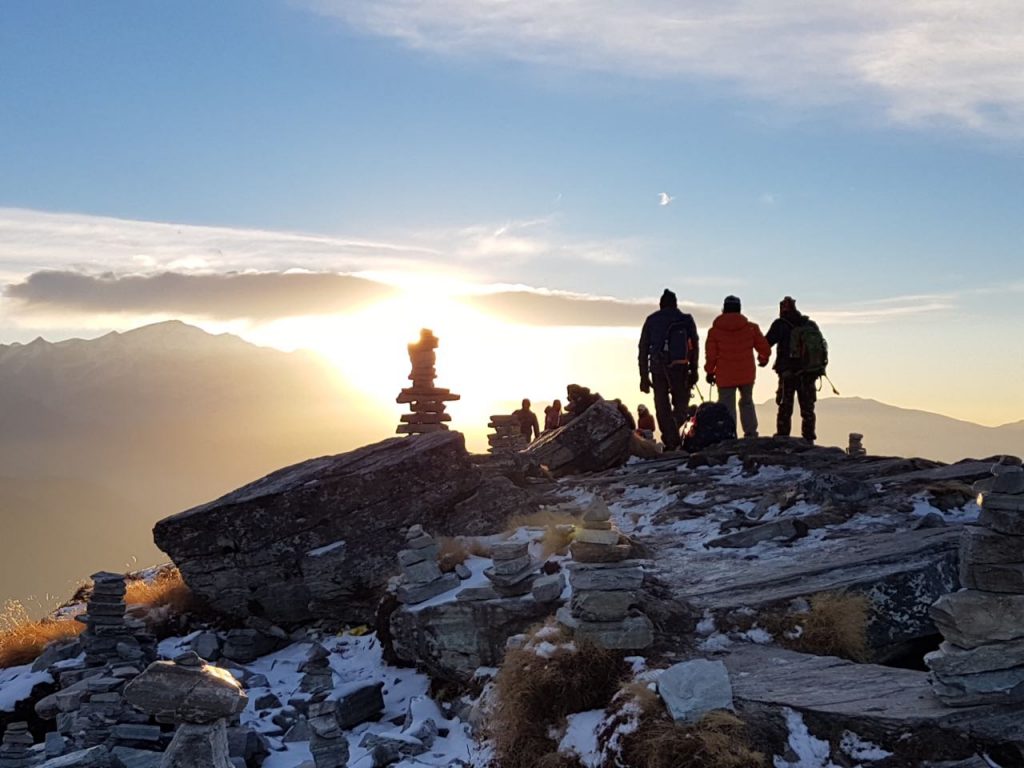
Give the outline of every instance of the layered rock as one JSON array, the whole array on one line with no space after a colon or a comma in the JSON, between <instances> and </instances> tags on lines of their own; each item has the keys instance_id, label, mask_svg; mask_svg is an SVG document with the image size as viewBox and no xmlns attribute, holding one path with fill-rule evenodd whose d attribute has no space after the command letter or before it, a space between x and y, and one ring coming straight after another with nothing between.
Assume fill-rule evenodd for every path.
<instances>
[{"instance_id":1,"label":"layered rock","mask_svg":"<svg viewBox=\"0 0 1024 768\"><path fill-rule=\"evenodd\" d=\"M395 431L401 434L418 434L441 431L446 431L451 417L446 412L445 402L460 400L459 395L453 394L447 389L435 387L436 367L436 349L439 342L430 329L422 329L419 341L408 345L408 350L412 369L408 378L412 381L412 386L401 390L396 402L410 405L411 413L401 416L401 423Z\"/></svg>"},{"instance_id":2,"label":"layered rock","mask_svg":"<svg viewBox=\"0 0 1024 768\"><path fill-rule=\"evenodd\" d=\"M960 576L964 591L944 596L932 606L931 614L946 640L938 650L927 655L925 661L931 671L933 690L949 706L969 706L991 703L1024 702L1024 469L1018 466L995 465L992 480L981 482L979 525L966 527L961 538Z\"/></svg>"},{"instance_id":3,"label":"layered rock","mask_svg":"<svg viewBox=\"0 0 1024 768\"><path fill-rule=\"evenodd\" d=\"M433 537L426 533L421 525L417 524L409 528L406 535L406 548L398 552L399 563L402 573L402 578L397 591L397 597L400 602L412 605L424 602L431 598L455 588L461 582L455 573L442 573L437 560L438 547Z\"/></svg>"},{"instance_id":4,"label":"layered rock","mask_svg":"<svg viewBox=\"0 0 1024 768\"><path fill-rule=\"evenodd\" d=\"M511 415L492 415L487 426L493 430L493 434L488 435L489 453L515 453L524 449L530 445L530 438L523 435L518 418Z\"/></svg>"},{"instance_id":5,"label":"layered rock","mask_svg":"<svg viewBox=\"0 0 1024 768\"><path fill-rule=\"evenodd\" d=\"M408 439L394 438L347 453L308 461L276 472L215 501L162 520L154 528L155 543L173 559L191 590L219 611L243 619L254 614L282 624L327 617L371 621L376 602L393 571L400 544L393 531L419 523L443 534L483 534L502 529L505 519L523 500L521 492L510 493L504 504L490 504L489 484L470 462L461 433L441 432Z\"/></svg>"},{"instance_id":6,"label":"layered rock","mask_svg":"<svg viewBox=\"0 0 1024 768\"><path fill-rule=\"evenodd\" d=\"M849 433L848 446L846 451L849 456L854 457L858 457L865 456L867 452L863 445L863 434L857 433Z\"/></svg>"},{"instance_id":7,"label":"layered rock","mask_svg":"<svg viewBox=\"0 0 1024 768\"><path fill-rule=\"evenodd\" d=\"M546 467L555 476L584 472L605 470L623 464L629 457L630 441L633 431L627 418L614 403L602 400L592 405L564 426L544 434L525 449L525 454Z\"/></svg>"},{"instance_id":8,"label":"layered rock","mask_svg":"<svg viewBox=\"0 0 1024 768\"><path fill-rule=\"evenodd\" d=\"M574 561L569 567L569 581L572 588L571 606L561 608L557 613L559 621L580 637L590 640L603 647L621 650L642 650L653 644L653 624L637 607L644 578L643 567L638 563L629 561L630 546L622 543L622 536L612 523L607 505L598 497L583 513L582 527L576 531L571 550Z\"/></svg>"}]
</instances>

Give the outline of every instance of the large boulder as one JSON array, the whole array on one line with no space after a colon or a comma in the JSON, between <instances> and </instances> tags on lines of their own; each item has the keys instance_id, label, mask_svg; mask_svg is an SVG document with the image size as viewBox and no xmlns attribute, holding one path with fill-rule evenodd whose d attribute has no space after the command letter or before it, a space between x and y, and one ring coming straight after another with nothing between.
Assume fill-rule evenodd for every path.
<instances>
[{"instance_id":1,"label":"large boulder","mask_svg":"<svg viewBox=\"0 0 1024 768\"><path fill-rule=\"evenodd\" d=\"M582 472L599 471L619 466L628 459L633 431L627 419L614 403L607 401L599 401L564 426L543 435L522 452L546 467L554 475L558 476Z\"/></svg>"},{"instance_id":2,"label":"large boulder","mask_svg":"<svg viewBox=\"0 0 1024 768\"><path fill-rule=\"evenodd\" d=\"M156 661L125 687L124 696L132 705L164 722L208 724L239 714L246 706L248 697L235 678L225 670L205 664L195 654L188 654L191 658L183 658L178 662Z\"/></svg>"},{"instance_id":3,"label":"large boulder","mask_svg":"<svg viewBox=\"0 0 1024 768\"><path fill-rule=\"evenodd\" d=\"M486 478L470 461L461 433L440 432L412 437L391 439L347 453L310 460L278 471L214 501L159 521L154 528L155 543L173 559L191 590L223 613L237 617L258 616L284 624L326 617L368 621L388 579L396 570L396 557L402 541L399 529L418 523L437 534L479 534L499 531L508 517L528 506L524 491L498 478ZM502 504L491 503L500 490Z\"/></svg>"}]
</instances>

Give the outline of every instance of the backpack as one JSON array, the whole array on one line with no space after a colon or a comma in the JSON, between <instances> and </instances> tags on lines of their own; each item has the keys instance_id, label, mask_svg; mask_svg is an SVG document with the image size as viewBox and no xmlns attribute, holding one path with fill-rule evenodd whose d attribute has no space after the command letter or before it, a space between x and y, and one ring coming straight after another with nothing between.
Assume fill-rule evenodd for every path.
<instances>
[{"instance_id":1,"label":"backpack","mask_svg":"<svg viewBox=\"0 0 1024 768\"><path fill-rule=\"evenodd\" d=\"M678 320L670 324L667 328L663 338L659 339L655 338L651 340L651 357L657 356L664 364L668 364L679 361L685 361L689 359L691 346L690 320L687 316L685 320Z\"/></svg>"},{"instance_id":2,"label":"backpack","mask_svg":"<svg viewBox=\"0 0 1024 768\"><path fill-rule=\"evenodd\" d=\"M683 427L683 448L690 452L698 451L716 443L731 439L737 439L736 426L728 410L724 404L717 402L705 402L696 408L694 414Z\"/></svg>"},{"instance_id":3,"label":"backpack","mask_svg":"<svg viewBox=\"0 0 1024 768\"><path fill-rule=\"evenodd\" d=\"M791 360L799 360L799 372L805 374L819 377L825 375L828 362L828 348L827 343L817 325L810 320L801 325L792 326L789 350Z\"/></svg>"}]
</instances>

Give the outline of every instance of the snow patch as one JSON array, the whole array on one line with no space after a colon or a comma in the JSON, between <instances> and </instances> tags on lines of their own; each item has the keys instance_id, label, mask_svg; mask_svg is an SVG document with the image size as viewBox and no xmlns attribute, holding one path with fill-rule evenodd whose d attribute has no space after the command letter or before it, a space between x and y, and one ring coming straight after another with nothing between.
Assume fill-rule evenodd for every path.
<instances>
[{"instance_id":1,"label":"snow patch","mask_svg":"<svg viewBox=\"0 0 1024 768\"><path fill-rule=\"evenodd\" d=\"M807 728L801 715L792 709L786 708L784 712L789 733L788 745L797 758L795 763L778 756L773 757L774 768L841 768L831 761L831 750L828 742L814 737Z\"/></svg>"},{"instance_id":2,"label":"snow patch","mask_svg":"<svg viewBox=\"0 0 1024 768\"><path fill-rule=\"evenodd\" d=\"M0 711L13 712L18 703L29 698L35 685L54 683L53 677L46 671L32 672L32 663L0 669Z\"/></svg>"},{"instance_id":3,"label":"snow patch","mask_svg":"<svg viewBox=\"0 0 1024 768\"><path fill-rule=\"evenodd\" d=\"M586 768L598 768L602 761L602 754L598 747L597 738L600 726L605 717L605 710L599 709L572 714L567 717L567 723L565 733L558 746L558 751L565 754L576 754Z\"/></svg>"},{"instance_id":4,"label":"snow patch","mask_svg":"<svg viewBox=\"0 0 1024 768\"><path fill-rule=\"evenodd\" d=\"M870 742L864 740L855 733L845 730L840 743L840 747L844 753L856 760L874 762L890 757L892 753Z\"/></svg>"}]
</instances>

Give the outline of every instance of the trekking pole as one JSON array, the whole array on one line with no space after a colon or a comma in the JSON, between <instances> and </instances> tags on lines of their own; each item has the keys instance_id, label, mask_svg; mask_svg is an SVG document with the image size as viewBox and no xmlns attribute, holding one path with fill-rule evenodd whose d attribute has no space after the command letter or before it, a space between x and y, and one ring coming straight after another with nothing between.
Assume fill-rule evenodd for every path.
<instances>
[{"instance_id":1,"label":"trekking pole","mask_svg":"<svg viewBox=\"0 0 1024 768\"><path fill-rule=\"evenodd\" d=\"M840 396L839 392L831 381L827 374L823 374L823 378L829 383L834 395L836 396Z\"/></svg>"},{"instance_id":2,"label":"trekking pole","mask_svg":"<svg viewBox=\"0 0 1024 768\"><path fill-rule=\"evenodd\" d=\"M700 399L701 403L705 403L705 400L701 391L699 385L695 384L694 387ZM709 391L709 395L710 397L710 393Z\"/></svg>"}]
</instances>

